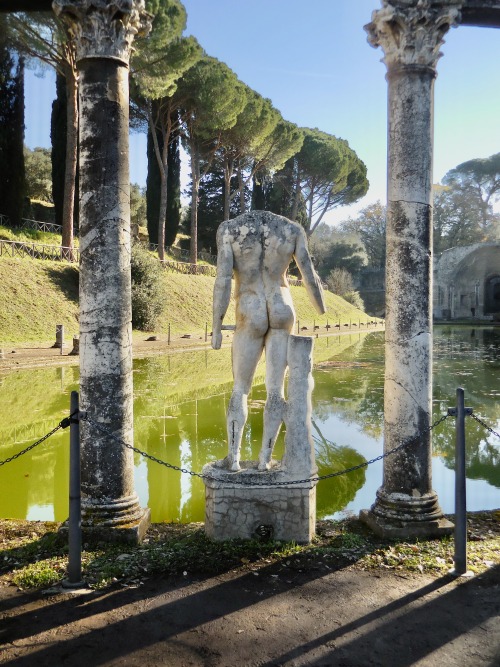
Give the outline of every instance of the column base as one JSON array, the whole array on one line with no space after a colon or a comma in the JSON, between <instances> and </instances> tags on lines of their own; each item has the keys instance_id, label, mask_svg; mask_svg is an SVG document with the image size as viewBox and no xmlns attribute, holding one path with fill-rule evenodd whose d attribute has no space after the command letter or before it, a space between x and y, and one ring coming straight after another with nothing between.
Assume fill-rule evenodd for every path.
<instances>
[{"instance_id":1,"label":"column base","mask_svg":"<svg viewBox=\"0 0 500 667\"><path fill-rule=\"evenodd\" d=\"M287 486L271 486L276 482L287 482L287 475L277 463L268 471L258 471L256 462L246 461L240 463L242 470L238 472L232 472L220 467L222 462L216 462L204 465L203 474L210 475L210 479L204 479L206 489L205 496L205 531L207 536L217 541L237 538L244 539L270 539L287 542L292 541L304 544L311 542L315 532L316 518L316 482L309 482ZM270 485L256 486L245 486L234 482L244 480L247 484L268 482Z\"/></svg>"},{"instance_id":2,"label":"column base","mask_svg":"<svg viewBox=\"0 0 500 667\"><path fill-rule=\"evenodd\" d=\"M145 535L151 524L151 512L149 508L144 508L140 518L125 524L112 526L110 525L82 525L82 543L95 544L100 542L111 543L117 543L138 544L142 543Z\"/></svg>"},{"instance_id":3,"label":"column base","mask_svg":"<svg viewBox=\"0 0 500 667\"><path fill-rule=\"evenodd\" d=\"M100 542L112 543L123 542L131 544L137 544L141 543L151 523L151 512L149 508L140 508L136 495L103 504L86 501L82 502L82 542L93 544Z\"/></svg>"},{"instance_id":4,"label":"column base","mask_svg":"<svg viewBox=\"0 0 500 667\"><path fill-rule=\"evenodd\" d=\"M419 497L415 497L399 493L387 494L380 488L377 492L377 499L370 510L360 510L359 519L365 524L377 535L382 537L393 538L439 537L453 533L454 524L445 518L439 505L437 495L433 492Z\"/></svg>"}]
</instances>

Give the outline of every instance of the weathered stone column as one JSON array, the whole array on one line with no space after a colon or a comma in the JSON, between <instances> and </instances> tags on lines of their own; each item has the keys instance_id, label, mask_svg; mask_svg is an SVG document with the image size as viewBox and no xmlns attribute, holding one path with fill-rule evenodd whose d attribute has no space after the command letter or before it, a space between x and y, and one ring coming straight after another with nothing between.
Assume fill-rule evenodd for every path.
<instances>
[{"instance_id":1,"label":"weathered stone column","mask_svg":"<svg viewBox=\"0 0 500 667\"><path fill-rule=\"evenodd\" d=\"M383 0L383 8L373 13L372 22L366 27L371 45L384 48L388 85L388 194L387 209L385 385L384 396L384 451L389 451L402 443L417 438L412 444L384 460L383 484L370 511L362 511L361 516L375 532L386 535L402 536L439 534L452 529L451 524L444 519L431 480L431 437L429 430L432 414L432 198L433 128L433 89L440 46L444 35L459 19L461 2L446 0Z\"/></svg>"},{"instance_id":2,"label":"weathered stone column","mask_svg":"<svg viewBox=\"0 0 500 667\"><path fill-rule=\"evenodd\" d=\"M80 142L80 404L94 420L126 442L133 442L132 346L131 315L130 237L129 169L128 154L129 108L128 67L131 44L136 33L148 27L149 15L145 14L143 0L53 0L54 11L66 24L76 43L79 82ZM149 511L140 507L134 488L132 451L122 447L85 421L82 425L82 494L83 526L87 536L103 539L140 539L149 524Z\"/></svg>"}]
</instances>

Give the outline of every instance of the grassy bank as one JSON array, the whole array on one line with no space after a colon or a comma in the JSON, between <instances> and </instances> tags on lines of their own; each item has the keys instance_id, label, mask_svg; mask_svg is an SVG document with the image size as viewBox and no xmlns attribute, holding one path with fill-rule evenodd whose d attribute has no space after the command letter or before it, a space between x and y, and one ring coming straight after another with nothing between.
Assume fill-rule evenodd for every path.
<instances>
[{"instance_id":1,"label":"grassy bank","mask_svg":"<svg viewBox=\"0 0 500 667\"><path fill-rule=\"evenodd\" d=\"M137 546L103 544L92 550L84 550L82 557L84 580L94 589L104 589L113 586L138 586L150 577L212 575L238 569L258 571L271 565L277 573L290 574L297 570L324 568L334 570L349 566L364 570L391 570L401 573L424 573L443 577L453 565L454 546L452 537L422 541L414 540L390 540L378 538L355 518L337 522L318 522L317 535L310 545L264 541L231 540L224 542L214 542L206 538L201 525L152 524L143 544ZM16 585L22 589L46 588L57 584L65 577L67 566L67 547L65 539L58 533L59 524L39 522L0 520L0 547L4 556L0 569L0 583ZM477 575L500 562L500 537L499 510L489 512L477 512L468 514L468 568Z\"/></svg>"},{"instance_id":2,"label":"grassy bank","mask_svg":"<svg viewBox=\"0 0 500 667\"><path fill-rule=\"evenodd\" d=\"M14 258L2 256L0 260L0 347L8 343L17 345L54 342L56 324L64 324L66 337L78 334L78 270L75 266L58 262L37 260L21 257ZM167 335L169 325L172 336L190 335L199 337L204 334L205 326L211 327L211 315L214 278L205 276L189 276L164 272L162 279L162 290L164 307L154 334ZM321 317L316 314L307 297L305 289L301 287L291 287L300 326L312 332L314 324L323 327L327 324L345 326L351 322L354 329L371 318L332 293L326 292L327 314ZM228 324L234 323L234 304L232 300L226 318Z\"/></svg>"},{"instance_id":3,"label":"grassy bank","mask_svg":"<svg viewBox=\"0 0 500 667\"><path fill-rule=\"evenodd\" d=\"M74 266L58 262L35 260L19 257L12 258L3 256L0 260L0 347L6 343L40 343L55 342L55 324L64 324L67 337L78 333L78 269Z\"/></svg>"}]
</instances>

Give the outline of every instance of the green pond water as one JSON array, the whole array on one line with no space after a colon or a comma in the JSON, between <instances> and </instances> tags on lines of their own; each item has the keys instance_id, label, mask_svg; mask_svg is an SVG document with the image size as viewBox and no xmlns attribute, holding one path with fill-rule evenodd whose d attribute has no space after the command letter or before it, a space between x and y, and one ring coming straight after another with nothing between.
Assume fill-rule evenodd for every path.
<instances>
[{"instance_id":1,"label":"green pond water","mask_svg":"<svg viewBox=\"0 0 500 667\"><path fill-rule=\"evenodd\" d=\"M135 446L177 466L200 472L204 462L225 457L225 413L231 389L230 349L160 355L134 361L134 412ZM339 335L315 340L315 388L313 394L313 431L320 475L359 464L382 454L384 343L384 333ZM496 431L500 432L500 329L437 327L434 340L434 419L454 405L457 385L465 387L467 404ZM78 368L60 367L7 373L0 376L0 460L7 459L52 429L69 412L69 393L78 389ZM0 467L0 517L63 521L68 514L69 431L62 431L19 459ZM191 522L204 520L204 485L198 478L176 472L134 454L136 487L142 505L151 507L153 521ZM469 510L500 508L500 440L469 417L466 422L467 458L467 494ZM352 473L319 483L317 491L318 518L337 517L371 506L382 478L382 461ZM453 512L455 421L450 418L433 433L433 484L445 512ZM260 446L265 390L263 384L264 364L260 365L249 402L249 417L242 447L242 459L256 459ZM276 458L283 450L283 434L277 442Z\"/></svg>"}]
</instances>

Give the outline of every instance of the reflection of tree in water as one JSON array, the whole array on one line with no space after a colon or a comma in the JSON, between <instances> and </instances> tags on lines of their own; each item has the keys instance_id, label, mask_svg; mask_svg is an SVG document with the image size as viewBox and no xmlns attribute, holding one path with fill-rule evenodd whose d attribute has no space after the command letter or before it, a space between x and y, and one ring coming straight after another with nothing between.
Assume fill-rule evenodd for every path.
<instances>
[{"instance_id":1,"label":"reflection of tree in water","mask_svg":"<svg viewBox=\"0 0 500 667\"><path fill-rule=\"evenodd\" d=\"M486 433L484 427L469 417L466 421L466 476L470 479L484 480L496 487L500 488L500 442L493 444L485 439ZM438 432L433 433L433 449L435 453L442 457L446 467L453 470L455 466L455 447L456 437L454 428L449 420L448 426L441 427Z\"/></svg>"},{"instance_id":2,"label":"reflection of tree in water","mask_svg":"<svg viewBox=\"0 0 500 667\"><path fill-rule=\"evenodd\" d=\"M0 433L2 437L0 444L13 441L12 429L23 429L37 421L49 422L51 426L33 438L29 434L27 440L36 439L42 436L64 416L68 415L69 405L69 393L73 390L78 390L78 368L72 367L33 369L23 371L12 371L1 377L0 386Z\"/></svg>"},{"instance_id":3,"label":"reflection of tree in water","mask_svg":"<svg viewBox=\"0 0 500 667\"><path fill-rule=\"evenodd\" d=\"M190 444L186 459L182 459L182 466L197 472L201 472L203 465L209 461L220 459L226 455L226 427L224 401L224 396L222 395L214 398L187 402L182 405L179 420L179 426L185 442ZM183 504L180 520L184 523L195 521L202 521L204 517L204 486L201 480L190 476L186 481L190 488L190 502Z\"/></svg>"},{"instance_id":4,"label":"reflection of tree in water","mask_svg":"<svg viewBox=\"0 0 500 667\"><path fill-rule=\"evenodd\" d=\"M333 359L317 366L315 372L315 387L313 395L314 415L325 421L333 412L348 424L357 423L366 434L374 438L380 438L383 426L383 355L383 334L372 334L363 338L358 345L349 348L349 354L343 353L341 360Z\"/></svg>"},{"instance_id":5,"label":"reflection of tree in water","mask_svg":"<svg viewBox=\"0 0 500 667\"><path fill-rule=\"evenodd\" d=\"M499 397L498 378L500 339L500 330L484 328L457 328L441 327L435 332L434 345L434 420L455 403L456 388L459 384L464 388L466 405L472 407L486 422L495 427L499 418ZM469 479L485 480L495 487L500 487L500 439L488 435L483 426L469 417L466 421L466 474ZM455 469L455 431L452 420L450 420L433 433L433 451L441 456L447 468Z\"/></svg>"},{"instance_id":6,"label":"reflection of tree in water","mask_svg":"<svg viewBox=\"0 0 500 667\"><path fill-rule=\"evenodd\" d=\"M357 492L365 483L366 468L361 468L355 471L330 479L323 480L318 483L321 487L317 493L317 513L319 518L332 514L343 509L347 504L353 500ZM346 446L338 446L324 438L317 425L313 420L313 426L320 438L315 437L316 461L318 468L318 476L321 476L346 469L367 462L363 456L350 447Z\"/></svg>"},{"instance_id":7,"label":"reflection of tree in water","mask_svg":"<svg viewBox=\"0 0 500 667\"><path fill-rule=\"evenodd\" d=\"M68 436L67 432L59 432L31 452L19 457L0 469L0 484L2 490L0 496L0 517L20 519L26 519L29 515L30 510L34 507L40 508L53 506L54 520L63 521L68 517L68 487L69 449L67 445ZM2 447L0 459L4 460L18 453L22 448L18 443L10 447ZM53 520L51 515L48 519Z\"/></svg>"},{"instance_id":8,"label":"reflection of tree in water","mask_svg":"<svg viewBox=\"0 0 500 667\"><path fill-rule=\"evenodd\" d=\"M146 458L149 497L148 498L148 505L151 509L153 522L165 521L180 516L180 474ZM169 423L169 438L164 437L164 423L159 419L149 421L149 427L147 437L143 437L141 445L149 454L161 460L165 460L174 465L180 466L180 452L181 440L176 419Z\"/></svg>"},{"instance_id":9,"label":"reflection of tree in water","mask_svg":"<svg viewBox=\"0 0 500 667\"><path fill-rule=\"evenodd\" d=\"M500 451L496 448L486 443L483 449L472 457L467 461L467 477L473 479L486 480L493 486L500 488Z\"/></svg>"}]
</instances>

